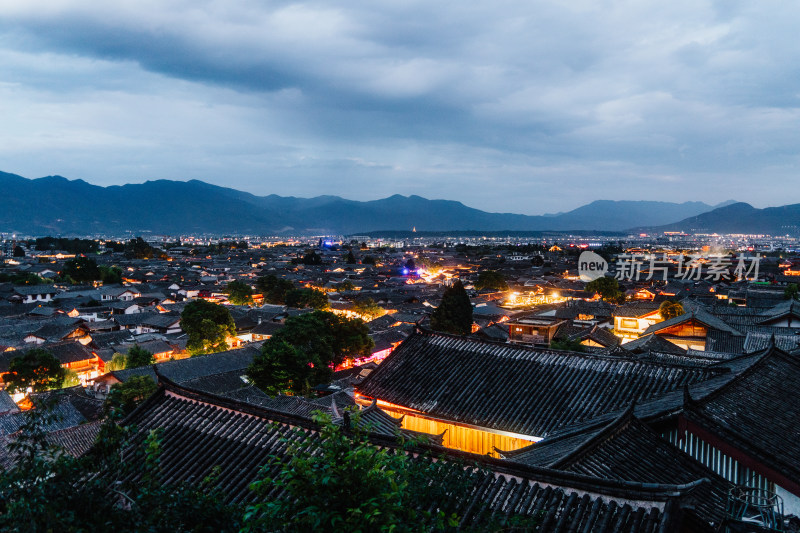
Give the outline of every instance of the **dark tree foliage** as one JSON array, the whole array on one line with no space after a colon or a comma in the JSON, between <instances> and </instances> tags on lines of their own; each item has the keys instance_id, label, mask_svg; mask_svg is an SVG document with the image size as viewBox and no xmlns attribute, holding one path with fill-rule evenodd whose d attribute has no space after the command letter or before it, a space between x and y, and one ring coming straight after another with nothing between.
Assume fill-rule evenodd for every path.
<instances>
[{"instance_id":1,"label":"dark tree foliage","mask_svg":"<svg viewBox=\"0 0 800 533\"><path fill-rule=\"evenodd\" d=\"M484 271L479 273L478 279L474 287L479 290L483 290L487 289L492 290L497 290L501 291L508 290L508 286L504 277L499 272L493 271Z\"/></svg>"},{"instance_id":2,"label":"dark tree foliage","mask_svg":"<svg viewBox=\"0 0 800 533\"><path fill-rule=\"evenodd\" d=\"M2 376L7 391L11 393L18 392L25 392L30 387L33 392L39 392L59 388L63 385L66 375L66 371L61 365L60 361L48 351L40 348L33 348L16 357L12 358L9 364L9 371Z\"/></svg>"},{"instance_id":3,"label":"dark tree foliage","mask_svg":"<svg viewBox=\"0 0 800 533\"><path fill-rule=\"evenodd\" d=\"M248 376L260 388L270 394L287 393L299 394L306 392L315 385L328 382L332 375L332 368L348 359L369 354L374 344L368 334L369 330L362 320L342 317L329 312L316 311L304 315L288 318L284 327L264 343L262 350L248 370Z\"/></svg>"},{"instance_id":4,"label":"dark tree foliage","mask_svg":"<svg viewBox=\"0 0 800 533\"><path fill-rule=\"evenodd\" d=\"M86 283L101 279L101 271L94 260L90 258L80 256L66 261L60 275L63 277L68 277L76 283Z\"/></svg>"},{"instance_id":5,"label":"dark tree foliage","mask_svg":"<svg viewBox=\"0 0 800 533\"><path fill-rule=\"evenodd\" d=\"M586 348L580 341L576 340L571 340L564 339L560 340L553 340L550 345L551 349L577 352L585 352Z\"/></svg>"},{"instance_id":6,"label":"dark tree foliage","mask_svg":"<svg viewBox=\"0 0 800 533\"><path fill-rule=\"evenodd\" d=\"M253 484L253 489L261 497L260 502L247 509L244 532L256 532L272 530L276 524L281 524L280 530L290 532L323 531L382 531L401 532L444 531L459 525L459 517L441 510L442 502L468 493L478 475L475 469L447 461L433 461L430 456L412 457L402 449L398 450L377 447L369 442L360 427L358 412L350 412L351 422L347 427L335 426L328 415L317 414L314 420L321 424L320 438L315 446L291 444L287 454L288 460L276 456L263 472L279 470L274 477L265 476ZM277 489L285 491L288 497L272 502L268 496Z\"/></svg>"},{"instance_id":7,"label":"dark tree foliage","mask_svg":"<svg viewBox=\"0 0 800 533\"><path fill-rule=\"evenodd\" d=\"M126 245L124 251L126 257L136 259L151 259L156 258L165 259L167 258L167 254L161 250L150 245L140 237L131 240Z\"/></svg>"},{"instance_id":8,"label":"dark tree foliage","mask_svg":"<svg viewBox=\"0 0 800 533\"><path fill-rule=\"evenodd\" d=\"M26 256L24 249L20 246L18 245L14 247L12 255L16 258L21 258Z\"/></svg>"},{"instance_id":9,"label":"dark tree foliage","mask_svg":"<svg viewBox=\"0 0 800 533\"><path fill-rule=\"evenodd\" d=\"M352 250L349 250L344 259L347 264L357 264L357 259L353 253Z\"/></svg>"},{"instance_id":10,"label":"dark tree foliage","mask_svg":"<svg viewBox=\"0 0 800 533\"><path fill-rule=\"evenodd\" d=\"M106 399L104 407L105 411L113 417L118 418L124 417L143 401L149 397L156 391L157 387L155 381L149 376L134 376L122 383L118 383L112 386Z\"/></svg>"},{"instance_id":11,"label":"dark tree foliage","mask_svg":"<svg viewBox=\"0 0 800 533\"><path fill-rule=\"evenodd\" d=\"M98 241L87 239L73 239L49 237L44 237L35 239L35 246L38 251L53 251L57 250L75 254L87 254L96 253L99 249L99 245Z\"/></svg>"},{"instance_id":12,"label":"dark tree foliage","mask_svg":"<svg viewBox=\"0 0 800 533\"><path fill-rule=\"evenodd\" d=\"M371 255L367 255L362 258L362 264L369 265L375 265L376 263L376 258Z\"/></svg>"},{"instance_id":13,"label":"dark tree foliage","mask_svg":"<svg viewBox=\"0 0 800 533\"><path fill-rule=\"evenodd\" d=\"M16 273L12 274L4 273L0 273L0 282L10 282L16 285L36 285L48 283L48 281L33 273Z\"/></svg>"},{"instance_id":14,"label":"dark tree foliage","mask_svg":"<svg viewBox=\"0 0 800 533\"><path fill-rule=\"evenodd\" d=\"M663 320L668 320L680 316L684 314L684 309L681 303L668 300L663 302L659 307L659 312Z\"/></svg>"},{"instance_id":15,"label":"dark tree foliage","mask_svg":"<svg viewBox=\"0 0 800 533\"><path fill-rule=\"evenodd\" d=\"M100 275L100 279L103 283L107 285L118 284L122 283L122 272L120 268L115 266L111 266L101 265L99 267Z\"/></svg>"},{"instance_id":16,"label":"dark tree foliage","mask_svg":"<svg viewBox=\"0 0 800 533\"><path fill-rule=\"evenodd\" d=\"M286 292L285 297L285 304L290 307L301 308L325 309L329 307L327 295L323 292L312 288L304 288L300 289L293 289Z\"/></svg>"},{"instance_id":17,"label":"dark tree foliage","mask_svg":"<svg viewBox=\"0 0 800 533\"><path fill-rule=\"evenodd\" d=\"M534 267L540 267L544 266L544 260L543 256L539 255L535 255L532 259L531 262Z\"/></svg>"},{"instance_id":18,"label":"dark tree foliage","mask_svg":"<svg viewBox=\"0 0 800 533\"><path fill-rule=\"evenodd\" d=\"M202 299L193 301L186 305L181 315L181 328L188 334L187 348L193 355L207 353L214 353L224 351L228 349L226 341L227 337L235 335L235 325L230 313L224 306L212 303Z\"/></svg>"},{"instance_id":19,"label":"dark tree foliage","mask_svg":"<svg viewBox=\"0 0 800 533\"><path fill-rule=\"evenodd\" d=\"M468 296L460 280L456 280L454 284L445 290L439 307L432 313L430 321L432 329L443 332L461 335L467 335L471 333L473 320L473 310Z\"/></svg>"},{"instance_id":20,"label":"dark tree foliage","mask_svg":"<svg viewBox=\"0 0 800 533\"><path fill-rule=\"evenodd\" d=\"M305 265L322 265L322 260L321 256L317 254L315 250L308 250L302 258L296 261Z\"/></svg>"},{"instance_id":21,"label":"dark tree foliage","mask_svg":"<svg viewBox=\"0 0 800 533\"><path fill-rule=\"evenodd\" d=\"M790 300L794 300L798 299L800 295L800 291L797 284L793 283L788 284L784 291L784 299Z\"/></svg>"},{"instance_id":22,"label":"dark tree foliage","mask_svg":"<svg viewBox=\"0 0 800 533\"><path fill-rule=\"evenodd\" d=\"M404 260L404 268L408 269L411 273L412 272L417 269L415 261L413 257L410 257Z\"/></svg>"},{"instance_id":23,"label":"dark tree foliage","mask_svg":"<svg viewBox=\"0 0 800 533\"><path fill-rule=\"evenodd\" d=\"M111 422L104 425L92 450L84 456L77 459L48 443L44 429L54 416L46 410L38 408L31 411L23 427L9 446L11 454L18 459L13 466L0 473L0 522L3 531L39 533L62 532L113 531L118 533L163 532L169 531L207 533L240 531L244 510L234 505L227 504L211 478L193 483L164 484L159 475L161 440L159 431L153 431L142 441L134 441L126 430ZM121 454L122 449L127 449L129 453Z\"/></svg>"},{"instance_id":24,"label":"dark tree foliage","mask_svg":"<svg viewBox=\"0 0 800 533\"><path fill-rule=\"evenodd\" d=\"M621 290L617 279L610 277L602 277L587 283L585 290L590 293L597 293L605 301L613 303L623 303L625 300L625 295Z\"/></svg>"},{"instance_id":25,"label":"dark tree foliage","mask_svg":"<svg viewBox=\"0 0 800 533\"><path fill-rule=\"evenodd\" d=\"M294 288L293 283L289 280L278 278L273 275L259 277L256 282L256 287L263 295L265 302L277 305L282 305L286 303L286 293Z\"/></svg>"},{"instance_id":26,"label":"dark tree foliage","mask_svg":"<svg viewBox=\"0 0 800 533\"><path fill-rule=\"evenodd\" d=\"M253 291L251 286L241 281L235 280L228 283L226 290L230 303L237 305L248 305L253 303Z\"/></svg>"},{"instance_id":27,"label":"dark tree foliage","mask_svg":"<svg viewBox=\"0 0 800 533\"><path fill-rule=\"evenodd\" d=\"M128 351L125 361L125 368L134 368L151 365L155 363L155 358L153 354L147 350L137 345L133 345Z\"/></svg>"},{"instance_id":28,"label":"dark tree foliage","mask_svg":"<svg viewBox=\"0 0 800 533\"><path fill-rule=\"evenodd\" d=\"M106 241L105 245L106 249L110 249L112 252L119 253L124 252L126 247L126 243L115 241Z\"/></svg>"}]
</instances>

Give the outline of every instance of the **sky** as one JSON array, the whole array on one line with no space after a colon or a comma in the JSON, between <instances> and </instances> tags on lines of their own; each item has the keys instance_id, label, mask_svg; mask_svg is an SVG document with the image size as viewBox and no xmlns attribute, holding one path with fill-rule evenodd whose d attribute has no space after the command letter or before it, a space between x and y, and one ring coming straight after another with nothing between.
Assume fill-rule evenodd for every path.
<instances>
[{"instance_id":1,"label":"sky","mask_svg":"<svg viewBox=\"0 0 800 533\"><path fill-rule=\"evenodd\" d=\"M732 198L762 207L800 202L800 50L800 3L770 1L505 1L334 0L301 2L256 0L3 0L0 4L0 170L32 178L55 174L104 186L158 179L197 179L250 192L310 197L328 193L362 201L398 194L455 200L486 211L532 214L565 211L597 199L723 202Z\"/></svg>"}]
</instances>

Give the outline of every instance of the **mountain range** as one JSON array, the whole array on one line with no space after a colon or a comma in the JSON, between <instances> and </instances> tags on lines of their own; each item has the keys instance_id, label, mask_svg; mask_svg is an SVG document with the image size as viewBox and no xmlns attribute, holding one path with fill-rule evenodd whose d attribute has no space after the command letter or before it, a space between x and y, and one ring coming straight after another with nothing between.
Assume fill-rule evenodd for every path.
<instances>
[{"instance_id":1,"label":"mountain range","mask_svg":"<svg viewBox=\"0 0 800 533\"><path fill-rule=\"evenodd\" d=\"M700 202L671 203L667 202L599 200L565 213L535 216L506 213L491 213L468 207L457 201L427 199L417 196L394 196L374 201L354 201L335 196L308 198L261 196L196 180L186 181L155 180L143 183L103 187L58 176L29 179L13 174L0 172L0 231L37 235L75 235L153 232L159 234L349 234L382 230L452 231L457 230L493 231L561 231L578 230L623 231L636 227L678 227L693 220L695 225L718 225L722 223L711 215L719 211L738 213L746 204L727 202L716 207Z\"/></svg>"}]
</instances>

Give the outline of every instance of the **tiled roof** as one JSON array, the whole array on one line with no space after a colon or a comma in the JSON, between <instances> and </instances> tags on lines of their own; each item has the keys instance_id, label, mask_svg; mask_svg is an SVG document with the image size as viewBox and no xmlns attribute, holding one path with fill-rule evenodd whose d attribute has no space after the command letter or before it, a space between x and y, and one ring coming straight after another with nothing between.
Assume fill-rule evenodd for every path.
<instances>
[{"instance_id":1,"label":"tiled roof","mask_svg":"<svg viewBox=\"0 0 800 533\"><path fill-rule=\"evenodd\" d=\"M515 462L546 467L608 479L658 483L682 484L705 478L712 482L695 492L702 517L719 525L725 513L728 483L708 468L658 435L648 426L633 415L633 409L628 409L617 419L606 425L584 428L533 444L525 448L511 452L502 452L503 456Z\"/></svg>"},{"instance_id":2,"label":"tiled roof","mask_svg":"<svg viewBox=\"0 0 800 533\"><path fill-rule=\"evenodd\" d=\"M613 356L543 350L424 331L418 331L397 348L357 389L359 393L446 420L525 435L542 437L554 430L622 408L631 402L657 397L681 387L716 375L717 371L695 367L644 362Z\"/></svg>"},{"instance_id":3,"label":"tiled roof","mask_svg":"<svg viewBox=\"0 0 800 533\"><path fill-rule=\"evenodd\" d=\"M256 496L248 487L260 475L275 476L290 445L303 442L313 447L318 427L307 420L213 396L203 395L166 383L122 423L135 426L141 434L156 428L163 428L159 469L165 482L194 481L204 479L216 468L216 483L229 502L250 502ZM444 495L439 505L460 517L462 527L478 528L490 518L504 515L539 516L538 531L633 531L650 532L679 530L684 517L679 506L683 497L703 484L699 481L686 485L663 485L604 480L581 475L531 467L473 455L452 453L448 456L482 463L485 469L474 474L472 490ZM373 434L369 439L379 447L397 447L395 439ZM445 450L436 446L420 445L418 449L443 454ZM272 455L280 459L265 473L262 469ZM277 490L271 497L283 498L283 493Z\"/></svg>"},{"instance_id":4,"label":"tiled roof","mask_svg":"<svg viewBox=\"0 0 800 533\"><path fill-rule=\"evenodd\" d=\"M760 357L758 361L725 385L706 397L692 401L685 411L685 416L745 454L793 480L800 480L800 433L797 428L797 422L800 418L800 399L797 394L797 385L800 381L800 361L795 357L773 347Z\"/></svg>"}]
</instances>

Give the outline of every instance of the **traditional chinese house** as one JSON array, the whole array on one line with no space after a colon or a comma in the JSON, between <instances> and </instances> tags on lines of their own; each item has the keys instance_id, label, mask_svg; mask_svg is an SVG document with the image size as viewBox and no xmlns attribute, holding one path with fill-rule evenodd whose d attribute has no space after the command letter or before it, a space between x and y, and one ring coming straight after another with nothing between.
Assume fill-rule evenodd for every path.
<instances>
[{"instance_id":1,"label":"traditional chinese house","mask_svg":"<svg viewBox=\"0 0 800 533\"><path fill-rule=\"evenodd\" d=\"M513 451L540 440L557 430L626 408L632 402L655 398L690 383L701 382L728 370L666 363L613 356L547 350L417 330L356 387L357 397L364 405L376 400L381 408L402 419L403 428L431 434L444 434L444 446L480 454L494 454L496 449Z\"/></svg>"},{"instance_id":2,"label":"traditional chinese house","mask_svg":"<svg viewBox=\"0 0 800 533\"><path fill-rule=\"evenodd\" d=\"M579 531L698 532L711 531L707 523L692 510L693 493L707 485L708 481L700 479L681 484L638 483L565 472L448 450L432 444L418 444L414 451L433 453L442 460L456 459L469 463L479 463L483 468L475 474L473 489L465 491L444 491L439 506L459 517L459 529L481 530L482 526L499 518L538 517L538 531ZM179 386L162 378L158 391L122 422L144 435L157 428L162 429L160 475L172 482L195 482L215 473L214 482L228 502L248 503L258 496L248 487L260 475L275 476L293 445L312 446L318 437L318 426L306 417L281 412ZM386 448L399 447L394 437L372 433L368 438L372 444ZM270 497L284 497L284 492L277 490ZM268 471L262 470L265 464L271 464Z\"/></svg>"},{"instance_id":3,"label":"traditional chinese house","mask_svg":"<svg viewBox=\"0 0 800 533\"><path fill-rule=\"evenodd\" d=\"M661 322L649 327L642 336L654 334L682 348L702 351L706 349L706 342L710 331L718 331L733 336L744 336L741 332L727 323L703 309L698 307L680 316Z\"/></svg>"}]
</instances>

